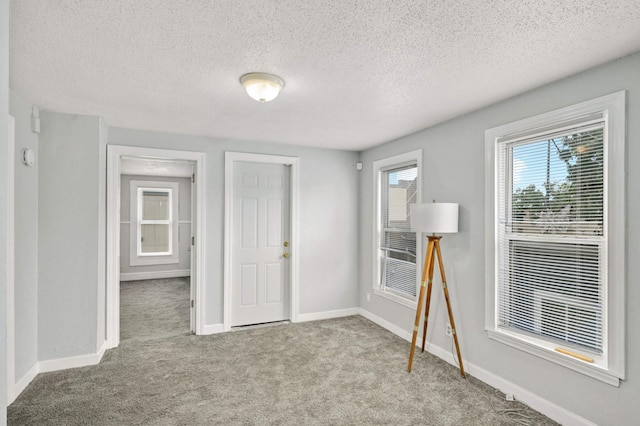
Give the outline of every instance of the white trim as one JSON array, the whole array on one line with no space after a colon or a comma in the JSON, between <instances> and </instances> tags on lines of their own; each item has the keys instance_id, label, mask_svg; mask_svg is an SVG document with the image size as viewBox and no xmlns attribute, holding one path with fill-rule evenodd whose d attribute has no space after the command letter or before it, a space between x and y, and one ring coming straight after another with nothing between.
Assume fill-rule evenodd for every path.
<instances>
[{"instance_id":1,"label":"white trim","mask_svg":"<svg viewBox=\"0 0 640 426\"><path fill-rule=\"evenodd\" d=\"M15 385L11 387L11 393L7 395L7 405L11 404L26 388L38 374L48 372L99 364L107 349L107 344L105 340L100 348L95 354L89 354L71 357L36 362L23 377L19 379Z\"/></svg>"},{"instance_id":2,"label":"white trim","mask_svg":"<svg viewBox=\"0 0 640 426\"><path fill-rule=\"evenodd\" d=\"M119 343L119 312L120 308L119 297L120 267L120 226L119 222L120 216L120 200L121 174L120 169L121 163L117 148L107 145L107 213L106 224L107 228L106 241L107 245L106 256L106 306L105 313L106 317L105 326L106 341L109 348L117 347Z\"/></svg>"},{"instance_id":3,"label":"white trim","mask_svg":"<svg viewBox=\"0 0 640 426\"><path fill-rule=\"evenodd\" d=\"M14 391L16 378L15 377L15 118L9 114L8 119L8 137L6 167L7 183L7 193L6 200L7 204L6 223L6 340L6 373L7 401L13 401L17 396Z\"/></svg>"},{"instance_id":4,"label":"white trim","mask_svg":"<svg viewBox=\"0 0 640 426\"><path fill-rule=\"evenodd\" d=\"M27 372L24 376L17 381L14 387L13 394L11 399L7 395L7 405L11 404L26 388L30 384L40 371L40 365L37 361Z\"/></svg>"},{"instance_id":5,"label":"white trim","mask_svg":"<svg viewBox=\"0 0 640 426\"><path fill-rule=\"evenodd\" d=\"M202 334L206 335L217 334L225 332L223 324L219 323L220 324L209 324L204 326L204 333Z\"/></svg>"},{"instance_id":6,"label":"white trim","mask_svg":"<svg viewBox=\"0 0 640 426\"><path fill-rule=\"evenodd\" d=\"M359 314L364 317L389 331L407 341L411 342L413 334L396 325L362 308L360 308ZM422 339L418 336L416 343L416 346L421 346Z\"/></svg>"},{"instance_id":7,"label":"white trim","mask_svg":"<svg viewBox=\"0 0 640 426\"><path fill-rule=\"evenodd\" d=\"M204 328L206 316L206 265L205 261L206 257L206 217L206 207L207 203L206 194L206 154L200 152L195 167L195 190L193 182L191 186L192 192L196 197L196 202L194 207L192 199L192 219L195 215L195 221L192 220L192 227L195 226L195 245L196 255L191 264L192 283L194 273L196 281L193 298L196 310L193 316L195 320L195 330L197 335L204 334ZM191 229L193 234L193 227ZM195 269L193 266L195 262Z\"/></svg>"},{"instance_id":8,"label":"white trim","mask_svg":"<svg viewBox=\"0 0 640 426\"><path fill-rule=\"evenodd\" d=\"M195 277L195 324L191 324L197 334L204 334L204 323L206 316L205 291L206 275L206 246L205 242L206 228L206 154L202 152L182 151L118 145L107 145L107 273L106 322L107 348L117 347L119 343L119 318L120 310L119 301L120 263L120 172L122 157L135 158L146 158L168 160L179 160L195 162L196 196L194 210L196 214L196 230L197 234L195 240L196 257L195 261L196 267L191 272Z\"/></svg>"},{"instance_id":9,"label":"white trim","mask_svg":"<svg viewBox=\"0 0 640 426\"><path fill-rule=\"evenodd\" d=\"M105 353L107 349L109 349L106 341L104 341L100 347L97 352L97 356L98 356L99 360L98 363L101 360Z\"/></svg>"},{"instance_id":10,"label":"white trim","mask_svg":"<svg viewBox=\"0 0 640 426\"><path fill-rule=\"evenodd\" d=\"M567 426L596 426L596 424L560 406L492 373L473 364L468 363L465 359L465 368L469 374L487 384L498 389L503 393L513 395L515 399L561 424ZM448 356L453 360L453 355L443 349L438 347L437 349ZM443 359L443 356L436 355Z\"/></svg>"},{"instance_id":11,"label":"white trim","mask_svg":"<svg viewBox=\"0 0 640 426\"><path fill-rule=\"evenodd\" d=\"M298 314L298 322L304 322L321 320L337 318L358 315L360 312L360 308L351 308L318 312L302 314Z\"/></svg>"},{"instance_id":12,"label":"white trim","mask_svg":"<svg viewBox=\"0 0 640 426\"><path fill-rule=\"evenodd\" d=\"M63 358L40 361L39 364L39 373L49 372L94 365L99 364L107 348L107 343L105 342L98 351L97 353L81 355Z\"/></svg>"},{"instance_id":13,"label":"white trim","mask_svg":"<svg viewBox=\"0 0 640 426\"><path fill-rule=\"evenodd\" d=\"M290 223L290 227L291 248L294 255L290 264L290 305L290 321L293 323L298 322L299 310L299 261L300 257L299 231L300 209L299 211L300 187L300 169L299 158L294 158L291 164L290 175ZM292 157L283 157L282 160L290 159Z\"/></svg>"},{"instance_id":14,"label":"white trim","mask_svg":"<svg viewBox=\"0 0 640 426\"><path fill-rule=\"evenodd\" d=\"M290 263L290 322L298 322L299 300L298 275L300 254L298 233L299 225L299 158L295 157L233 152L227 151L225 155L225 220L224 249L224 274L223 319L224 331L231 331L231 309L232 303L231 290L232 252L231 230L233 226L232 208L233 200L233 164L238 161L290 165L290 227L290 241L292 254Z\"/></svg>"},{"instance_id":15,"label":"white trim","mask_svg":"<svg viewBox=\"0 0 640 426\"><path fill-rule=\"evenodd\" d=\"M375 295L386 298L402 305L415 309L417 305L417 295L421 279L420 271L422 247L422 233L416 233L416 298L412 300L384 290L380 287L381 279L381 271L379 259L379 248L382 230L380 226L381 218L380 206L381 200L381 172L394 166L401 166L415 161L417 167L416 204L421 203L423 187L422 182L423 171L422 164L422 149L419 149L397 155L376 160L372 162L373 182L373 211L374 215L373 230L374 238L372 256L374 268L372 288Z\"/></svg>"},{"instance_id":16,"label":"white trim","mask_svg":"<svg viewBox=\"0 0 640 426\"><path fill-rule=\"evenodd\" d=\"M183 277L189 277L192 272L188 269L180 269L182 270L158 271L137 272L123 273L120 274L120 281L132 281L154 279L163 279Z\"/></svg>"},{"instance_id":17,"label":"white trim","mask_svg":"<svg viewBox=\"0 0 640 426\"><path fill-rule=\"evenodd\" d=\"M464 359L465 371L472 376L493 387L498 389L505 394L511 394L519 401L527 405L533 409L547 416L553 420L567 426L595 426L594 423L527 390L511 382L506 380L495 374L475 365ZM410 343L413 334L405 330L364 309L360 308L360 315L366 318L396 335ZM457 366L456 359L450 351L442 348L431 343L427 343L425 350L450 364ZM421 347L421 340L422 339L418 338L415 346Z\"/></svg>"},{"instance_id":18,"label":"white trim","mask_svg":"<svg viewBox=\"0 0 640 426\"><path fill-rule=\"evenodd\" d=\"M518 337L517 335L511 335L507 330L485 330L489 338L537 356L544 359L589 376L604 382L615 387L619 387L620 380L616 377L604 370L584 361L576 362L576 359L567 355L555 352Z\"/></svg>"},{"instance_id":19,"label":"white trim","mask_svg":"<svg viewBox=\"0 0 640 426\"><path fill-rule=\"evenodd\" d=\"M619 386L619 379L625 379L625 291L625 183L626 161L625 157L626 131L626 91L615 93L485 130L485 324L485 328L490 338L615 386ZM496 302L498 287L496 282L497 272L497 248L498 228L496 210L496 203L500 189L496 183L498 168L499 141L518 137L523 134L541 129L548 130L568 122L576 123L581 119L587 120L596 115L604 116L606 139L604 172L607 176L605 225L606 247L603 254L606 265L606 293L604 297L604 331L603 354L606 358L606 365L599 367L534 345L532 340L498 329Z\"/></svg>"},{"instance_id":20,"label":"white trim","mask_svg":"<svg viewBox=\"0 0 640 426\"><path fill-rule=\"evenodd\" d=\"M414 311L417 307L417 300L410 300L405 297L397 295L389 291L385 291L376 286L373 290L375 295L388 299L405 306L413 309ZM417 270L417 274L418 279L421 279L419 265L421 264L416 263ZM379 263L377 268L379 270ZM378 274L378 280L380 277Z\"/></svg>"}]
</instances>

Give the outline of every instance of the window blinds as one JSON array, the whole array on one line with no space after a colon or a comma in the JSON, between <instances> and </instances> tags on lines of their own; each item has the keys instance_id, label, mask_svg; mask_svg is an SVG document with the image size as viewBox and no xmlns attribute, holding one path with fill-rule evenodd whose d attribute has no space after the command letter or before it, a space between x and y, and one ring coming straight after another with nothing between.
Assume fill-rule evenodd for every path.
<instances>
[{"instance_id":1,"label":"window blinds","mask_svg":"<svg viewBox=\"0 0 640 426\"><path fill-rule=\"evenodd\" d=\"M416 234L410 230L409 205L416 203L417 189L417 166L415 162L386 169L381 172L381 226L382 230L380 245L381 287L406 297L416 298Z\"/></svg>"},{"instance_id":2,"label":"window blinds","mask_svg":"<svg viewBox=\"0 0 640 426\"><path fill-rule=\"evenodd\" d=\"M497 231L498 279L498 298L497 313L499 327L598 354L603 350L603 311L605 270L603 256L606 242L604 178L604 122L599 120L528 139L499 141L498 146L498 208L499 214Z\"/></svg>"}]
</instances>

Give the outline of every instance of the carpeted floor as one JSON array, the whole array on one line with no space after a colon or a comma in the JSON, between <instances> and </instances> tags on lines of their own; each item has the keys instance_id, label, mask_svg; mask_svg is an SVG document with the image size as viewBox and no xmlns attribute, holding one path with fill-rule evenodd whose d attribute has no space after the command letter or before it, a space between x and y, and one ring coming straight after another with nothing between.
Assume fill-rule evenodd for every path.
<instances>
[{"instance_id":1,"label":"carpeted floor","mask_svg":"<svg viewBox=\"0 0 640 426\"><path fill-rule=\"evenodd\" d=\"M554 422L517 402L507 402L502 394L473 378L462 379L456 368L428 354L417 354L411 375L405 372L410 344L360 316L257 328L207 336L188 335L188 318L176 322L182 326L171 335L166 331L159 337L124 337L120 346L107 352L99 365L63 371L40 374L8 409L8 424L13 425L207 425L303 425L326 424L336 425L407 424L442 425L550 425ZM122 323L123 334L129 325Z\"/></svg>"},{"instance_id":2,"label":"carpeted floor","mask_svg":"<svg viewBox=\"0 0 640 426\"><path fill-rule=\"evenodd\" d=\"M189 325L190 281L189 277L162 279L122 282L120 286L120 310L121 318L120 322L121 328L120 333L121 341L134 340L146 340L155 339L190 333Z\"/></svg>"}]
</instances>

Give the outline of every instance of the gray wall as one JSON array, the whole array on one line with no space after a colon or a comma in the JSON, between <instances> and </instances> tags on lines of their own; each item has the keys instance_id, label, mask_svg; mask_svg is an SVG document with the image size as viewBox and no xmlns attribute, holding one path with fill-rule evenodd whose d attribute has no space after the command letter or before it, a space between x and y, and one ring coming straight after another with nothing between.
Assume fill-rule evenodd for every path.
<instances>
[{"instance_id":1,"label":"gray wall","mask_svg":"<svg viewBox=\"0 0 640 426\"><path fill-rule=\"evenodd\" d=\"M7 124L9 93L8 74L9 38L9 0L0 0L0 160L0 197L0 242L6 241L7 232L6 225L7 210L6 193L8 177L5 162L7 158L7 140L8 131ZM6 424L6 307L6 264L7 257L6 244L0 244L0 424Z\"/></svg>"},{"instance_id":2,"label":"gray wall","mask_svg":"<svg viewBox=\"0 0 640 426\"><path fill-rule=\"evenodd\" d=\"M121 175L121 194L120 217L121 222L120 235L120 274L147 272L190 270L191 204L191 178ZM130 266L130 223L136 219L130 217L130 180L178 182L179 202L179 219L178 229L179 235L179 263L173 264Z\"/></svg>"},{"instance_id":3,"label":"gray wall","mask_svg":"<svg viewBox=\"0 0 640 426\"><path fill-rule=\"evenodd\" d=\"M22 149L29 148L38 153L38 134L31 132L31 103L16 92L10 91L10 113L15 119L16 130L14 163L15 173L15 282L14 290L15 323L15 375L16 381L20 380L38 360L37 300L38 294L38 157L33 166L27 167L22 162Z\"/></svg>"},{"instance_id":4,"label":"gray wall","mask_svg":"<svg viewBox=\"0 0 640 426\"><path fill-rule=\"evenodd\" d=\"M38 337L39 361L95 353L104 339L105 255L106 161L106 132L101 118L42 111L39 156L38 198L39 204L39 234Z\"/></svg>"},{"instance_id":5,"label":"gray wall","mask_svg":"<svg viewBox=\"0 0 640 426\"><path fill-rule=\"evenodd\" d=\"M640 168L636 167L640 162L640 53L565 79L439 125L363 152L364 170L360 178L360 306L408 332L412 331L414 311L373 294L372 230L373 224L372 161L419 148L423 148L423 200L434 199L460 203L460 232L442 238L442 250L463 356L468 362L600 425L636 424L639 412L640 390L640 341L637 331L640 327L640 311L636 307L640 301L640 264L637 260L640 254L640 226L634 218L640 217ZM489 339L484 331L484 246L485 242L484 165L484 131L489 128L625 89L628 91L626 211L627 219L626 285L627 305L627 379L617 388ZM446 313L440 291L435 291L435 309L429 322L432 334L428 340L448 352L451 344L444 334ZM371 292L371 301L367 303L366 294Z\"/></svg>"},{"instance_id":6,"label":"gray wall","mask_svg":"<svg viewBox=\"0 0 640 426\"><path fill-rule=\"evenodd\" d=\"M357 211L358 187L356 164L359 155L353 152L307 148L256 142L244 142L116 128L109 128L109 144L206 152L206 187L207 193L206 242L207 252L206 267L207 281L205 285L207 318L204 322L208 325L222 323L223 317L224 174L224 151L231 151L294 156L300 158L300 314L358 307L357 287L358 279L357 257L358 241Z\"/></svg>"}]
</instances>

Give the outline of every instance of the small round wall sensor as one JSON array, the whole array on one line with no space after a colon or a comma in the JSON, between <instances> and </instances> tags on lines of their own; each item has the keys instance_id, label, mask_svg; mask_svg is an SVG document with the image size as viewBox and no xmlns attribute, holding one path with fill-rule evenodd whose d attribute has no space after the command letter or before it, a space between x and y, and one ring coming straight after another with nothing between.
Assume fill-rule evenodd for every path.
<instances>
[{"instance_id":1,"label":"small round wall sensor","mask_svg":"<svg viewBox=\"0 0 640 426\"><path fill-rule=\"evenodd\" d=\"M33 150L31 149L23 149L22 152L22 160L25 166L30 166L28 167L33 166L33 165L35 161L35 155Z\"/></svg>"}]
</instances>

